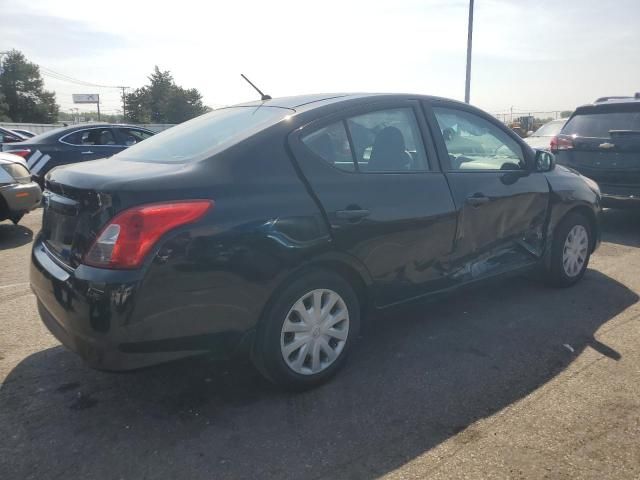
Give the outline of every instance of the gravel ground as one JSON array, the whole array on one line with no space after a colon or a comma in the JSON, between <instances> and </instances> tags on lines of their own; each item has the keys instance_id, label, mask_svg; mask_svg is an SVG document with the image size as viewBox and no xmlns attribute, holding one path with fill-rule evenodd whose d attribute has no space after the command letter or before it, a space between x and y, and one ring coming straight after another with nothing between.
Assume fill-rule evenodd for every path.
<instances>
[{"instance_id":1,"label":"gravel ground","mask_svg":"<svg viewBox=\"0 0 640 480\"><path fill-rule=\"evenodd\" d=\"M40 323L28 284L28 263L31 239L41 223L40 211L29 214L17 228L3 221L0 231L0 480L63 478L114 479L171 478L207 479L258 478L262 479L415 478L547 478L640 479L640 315L640 212L606 211L604 241L582 283L568 290L548 289L526 277L492 284L442 300L393 309L372 319L346 368L330 383L314 391L296 395L281 393L262 380L246 361L218 362L203 357L125 374L92 371L57 342Z\"/></svg>"}]
</instances>

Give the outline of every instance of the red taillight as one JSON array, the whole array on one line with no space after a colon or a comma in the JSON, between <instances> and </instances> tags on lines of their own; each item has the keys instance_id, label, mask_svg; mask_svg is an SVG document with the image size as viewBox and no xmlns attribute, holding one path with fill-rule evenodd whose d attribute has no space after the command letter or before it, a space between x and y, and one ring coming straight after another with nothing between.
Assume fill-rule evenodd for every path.
<instances>
[{"instance_id":1,"label":"red taillight","mask_svg":"<svg viewBox=\"0 0 640 480\"><path fill-rule=\"evenodd\" d=\"M26 158L31 152L31 150L29 149L19 149L15 150L9 150L4 152L20 156L23 158Z\"/></svg>"},{"instance_id":2,"label":"red taillight","mask_svg":"<svg viewBox=\"0 0 640 480\"><path fill-rule=\"evenodd\" d=\"M568 150L573 148L574 146L572 137L565 135L558 135L553 137L550 143L550 148L551 152L556 152L560 150Z\"/></svg>"},{"instance_id":3,"label":"red taillight","mask_svg":"<svg viewBox=\"0 0 640 480\"><path fill-rule=\"evenodd\" d=\"M119 269L130 269L139 267L148 253L161 236L173 229L186 224L192 223L203 217L215 204L210 200L190 200L177 202L149 204L128 209L115 216L103 229L83 259L83 263L97 267Z\"/></svg>"}]
</instances>

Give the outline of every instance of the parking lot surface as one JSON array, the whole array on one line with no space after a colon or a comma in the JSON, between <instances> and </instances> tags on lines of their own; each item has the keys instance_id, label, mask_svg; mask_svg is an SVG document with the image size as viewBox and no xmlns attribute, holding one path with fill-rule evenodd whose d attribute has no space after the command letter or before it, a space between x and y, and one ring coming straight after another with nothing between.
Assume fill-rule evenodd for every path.
<instances>
[{"instance_id":1,"label":"parking lot surface","mask_svg":"<svg viewBox=\"0 0 640 480\"><path fill-rule=\"evenodd\" d=\"M348 479L371 478L589 478L634 479L640 476L640 212L605 211L604 241L582 283L565 291L546 288L533 279L519 278L494 283L434 302L423 302L386 311L369 321L346 368L330 383L304 394L282 393L263 380L247 361L216 361L202 357L125 374L93 371L57 343L40 322L28 283L29 247L42 219L37 210L16 227L4 221L0 226L0 479L90 478L121 479L164 478L217 479L247 478Z\"/></svg>"}]
</instances>

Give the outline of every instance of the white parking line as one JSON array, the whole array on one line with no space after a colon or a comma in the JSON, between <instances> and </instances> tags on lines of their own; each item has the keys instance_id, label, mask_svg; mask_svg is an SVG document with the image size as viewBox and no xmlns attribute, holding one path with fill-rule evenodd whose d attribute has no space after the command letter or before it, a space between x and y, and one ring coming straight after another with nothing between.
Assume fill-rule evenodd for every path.
<instances>
[{"instance_id":1,"label":"white parking line","mask_svg":"<svg viewBox=\"0 0 640 480\"><path fill-rule=\"evenodd\" d=\"M28 286L29 284L29 282L25 282L21 283L5 285L0 286L0 289L3 289L17 287Z\"/></svg>"}]
</instances>

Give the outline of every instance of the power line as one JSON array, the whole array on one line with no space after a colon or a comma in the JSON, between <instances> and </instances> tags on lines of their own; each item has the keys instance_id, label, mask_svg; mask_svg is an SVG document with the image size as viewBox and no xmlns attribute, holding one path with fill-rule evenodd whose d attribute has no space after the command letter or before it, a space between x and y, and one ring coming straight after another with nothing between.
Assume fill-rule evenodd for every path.
<instances>
[{"instance_id":1,"label":"power line","mask_svg":"<svg viewBox=\"0 0 640 480\"><path fill-rule=\"evenodd\" d=\"M122 112L123 116L126 114L126 90L131 87L123 86L103 85L81 80L40 65L40 68L44 76L60 81L78 85L88 87L98 88L121 89Z\"/></svg>"},{"instance_id":2,"label":"power line","mask_svg":"<svg viewBox=\"0 0 640 480\"><path fill-rule=\"evenodd\" d=\"M68 75L57 72L49 68L40 65L40 69L43 70L43 75L51 77L60 80L85 86L89 86L99 88L111 88L115 89L130 88L128 87L109 85L103 85L85 81L72 77Z\"/></svg>"}]
</instances>

